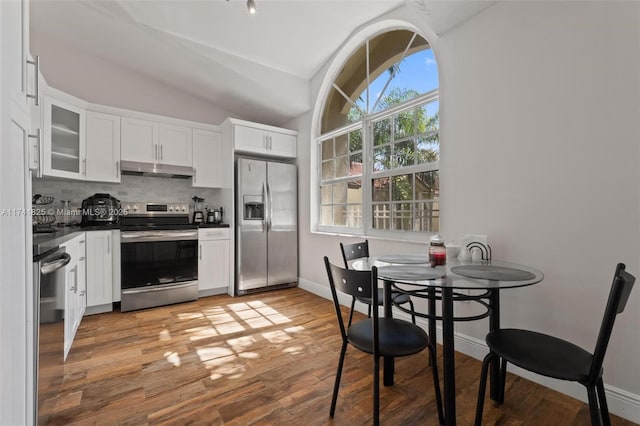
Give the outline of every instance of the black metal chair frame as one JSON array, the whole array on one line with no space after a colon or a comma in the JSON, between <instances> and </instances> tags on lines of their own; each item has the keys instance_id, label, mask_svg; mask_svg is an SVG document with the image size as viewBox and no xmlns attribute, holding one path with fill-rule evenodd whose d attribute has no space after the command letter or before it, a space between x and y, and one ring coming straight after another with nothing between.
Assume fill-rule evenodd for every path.
<instances>
[{"instance_id":1,"label":"black metal chair frame","mask_svg":"<svg viewBox=\"0 0 640 426\"><path fill-rule=\"evenodd\" d=\"M375 426L379 425L379 412L380 358L384 356L391 356L398 357L416 354L427 348L429 352L430 359L435 359L435 348L427 333L418 326L409 322L395 318L379 317L378 309L373 309L373 317L360 321L353 325L345 326L338 298L337 291L356 297L371 299L374 306L378 306L378 285L377 269L374 265L370 271L363 271L351 270L331 264L325 255L324 260L342 339L342 343L329 416L334 417L343 366L348 343L364 352L369 353L374 356L373 381L373 421ZM440 424L444 424L443 408L436 362L431 362L438 416Z\"/></svg>"},{"instance_id":2,"label":"black metal chair frame","mask_svg":"<svg viewBox=\"0 0 640 426\"><path fill-rule=\"evenodd\" d=\"M366 238L363 242L345 245L341 241L340 246L343 260L346 269L350 269L349 261L365 258L369 258L368 241ZM399 306L408 302L410 306L410 310L402 308L402 311L411 314L412 322L416 325L416 319L414 305L410 297L405 301L397 303L395 299L404 293L398 292L392 292L392 301L394 301L394 305ZM362 298L354 296L352 299L350 315L348 325L351 324L353 314L356 300L368 305L368 316L370 319L373 302L369 299ZM383 305L383 301L382 298L378 297L379 305ZM432 338L435 336L429 336Z\"/></svg>"},{"instance_id":3,"label":"black metal chair frame","mask_svg":"<svg viewBox=\"0 0 640 426\"><path fill-rule=\"evenodd\" d=\"M587 390L591 421L591 425L611 425L610 421L603 380L603 370L602 365L614 324L617 315L623 312L636 278L624 270L626 265L619 263L616 269L608 300L593 355L566 341L547 335L526 330L508 329L497 329L487 335L487 341L490 351L483 361L482 366L475 421L475 425L481 426L488 367L492 360L500 357L502 366L500 380L499 402L503 404L507 362L538 374L563 380L575 381L585 386ZM546 343L546 349L552 347L558 352L567 349L591 360L589 364L585 366L584 371L578 368L578 372L558 374L556 364L552 357L543 352L529 353L525 355L529 358L535 357L535 361L519 359L524 357L517 357L504 346L510 341L532 339Z\"/></svg>"}]
</instances>

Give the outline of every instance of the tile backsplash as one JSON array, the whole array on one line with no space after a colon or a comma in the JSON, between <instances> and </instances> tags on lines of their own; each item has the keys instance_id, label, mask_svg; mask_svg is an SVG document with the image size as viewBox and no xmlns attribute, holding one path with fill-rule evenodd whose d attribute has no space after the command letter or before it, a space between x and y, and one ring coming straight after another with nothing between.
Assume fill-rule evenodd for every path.
<instances>
[{"instance_id":1,"label":"tile backsplash","mask_svg":"<svg viewBox=\"0 0 640 426\"><path fill-rule=\"evenodd\" d=\"M191 199L194 195L205 199L205 203L214 208L219 208L222 203L222 190L210 188L193 188L191 179L170 178L147 176L122 175L120 183L109 183L50 179L46 178L34 178L32 182L33 194L39 194L55 197L55 201L50 206L54 208L62 208L61 200L70 200L71 209L81 207L82 200L96 193L107 193L119 199L122 203L130 201L172 202L190 203L190 212L193 212L193 203ZM58 224L62 218L58 218Z\"/></svg>"}]
</instances>

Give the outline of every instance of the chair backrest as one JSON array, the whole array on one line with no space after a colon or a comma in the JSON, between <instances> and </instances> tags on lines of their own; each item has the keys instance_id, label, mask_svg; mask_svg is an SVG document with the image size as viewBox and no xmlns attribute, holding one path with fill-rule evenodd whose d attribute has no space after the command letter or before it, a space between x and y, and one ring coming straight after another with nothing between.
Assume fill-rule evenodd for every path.
<instances>
[{"instance_id":1,"label":"chair backrest","mask_svg":"<svg viewBox=\"0 0 640 426\"><path fill-rule=\"evenodd\" d=\"M324 255L324 261L327 272L333 300L342 336L346 341L346 331L338 298L337 291L341 292L354 297L372 299L372 306L378 306L377 275L377 269L374 265L370 271L365 271L351 270L334 265L330 263L328 257ZM373 308L374 347L378 349L377 335L378 337L378 310Z\"/></svg>"},{"instance_id":2,"label":"chair backrest","mask_svg":"<svg viewBox=\"0 0 640 426\"><path fill-rule=\"evenodd\" d=\"M614 277L603 319L597 341L589 376L589 381L595 384L600 375L601 369L615 320L618 314L623 312L630 295L633 286L635 282L634 276L625 271L625 264L619 263L616 268Z\"/></svg>"},{"instance_id":3,"label":"chair backrest","mask_svg":"<svg viewBox=\"0 0 640 426\"><path fill-rule=\"evenodd\" d=\"M346 269L350 269L349 261L362 258L369 258L368 239L363 242L345 245L341 242L340 245L341 251L344 263Z\"/></svg>"}]
</instances>

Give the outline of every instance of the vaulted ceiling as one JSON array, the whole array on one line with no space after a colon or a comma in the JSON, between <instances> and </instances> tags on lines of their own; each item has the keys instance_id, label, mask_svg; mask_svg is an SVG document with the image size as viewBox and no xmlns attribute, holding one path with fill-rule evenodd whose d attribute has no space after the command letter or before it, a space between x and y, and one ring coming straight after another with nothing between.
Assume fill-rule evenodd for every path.
<instances>
[{"instance_id":1,"label":"vaulted ceiling","mask_svg":"<svg viewBox=\"0 0 640 426\"><path fill-rule=\"evenodd\" d=\"M411 7L424 18L436 33L445 31L491 5L490 1L364 0L257 0L257 14L249 15L245 0L172 0L168 1L100 0L33 0L31 4L31 30L39 36L34 39L52 38L71 47L112 62L204 99L240 117L244 115L258 115L266 117L273 123L281 123L298 116L311 108L310 80L358 27L399 7Z\"/></svg>"}]
</instances>

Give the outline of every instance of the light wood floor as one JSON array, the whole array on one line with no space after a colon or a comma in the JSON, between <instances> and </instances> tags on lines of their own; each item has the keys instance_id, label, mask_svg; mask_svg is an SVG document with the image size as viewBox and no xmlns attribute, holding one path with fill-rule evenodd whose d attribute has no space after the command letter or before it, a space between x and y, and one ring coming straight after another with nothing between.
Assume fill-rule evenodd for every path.
<instances>
[{"instance_id":1,"label":"light wood floor","mask_svg":"<svg viewBox=\"0 0 640 426\"><path fill-rule=\"evenodd\" d=\"M126 313L117 312L84 317L65 367L64 379L59 389L51 389L45 398L39 423L59 425L73 424L126 425L162 424L257 425L362 425L371 423L372 398L371 357L352 348L348 349L335 418L329 418L329 407L340 343L332 302L299 289L288 289L235 298L218 296L200 299L196 302ZM510 374L507 378L506 401L502 407L486 402L485 425L589 425L588 407L580 402ZM432 380L425 353L397 360L395 386L381 389L381 423L388 425L436 425L437 421ZM457 353L456 365L458 425L472 424L481 362ZM613 425L633 425L613 415Z\"/></svg>"}]
</instances>

